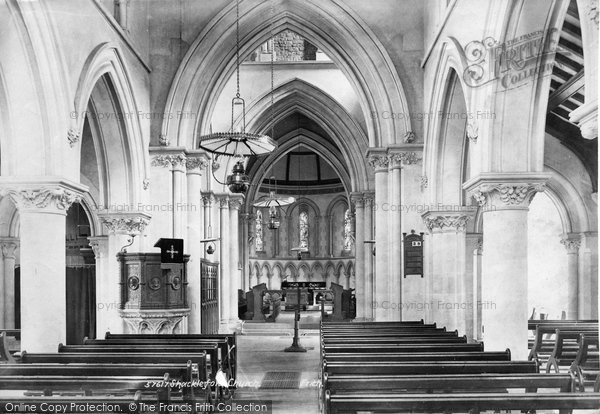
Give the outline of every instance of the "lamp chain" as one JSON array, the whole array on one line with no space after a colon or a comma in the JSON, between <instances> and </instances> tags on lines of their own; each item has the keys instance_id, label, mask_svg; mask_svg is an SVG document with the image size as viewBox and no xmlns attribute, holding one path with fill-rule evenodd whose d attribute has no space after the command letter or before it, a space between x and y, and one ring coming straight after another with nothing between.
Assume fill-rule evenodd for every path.
<instances>
[{"instance_id":1,"label":"lamp chain","mask_svg":"<svg viewBox=\"0 0 600 414\"><path fill-rule=\"evenodd\" d=\"M240 98L240 85L239 62L239 0L236 0L236 72L237 90L236 97Z\"/></svg>"},{"instance_id":2,"label":"lamp chain","mask_svg":"<svg viewBox=\"0 0 600 414\"><path fill-rule=\"evenodd\" d=\"M271 0L271 20L270 24L271 44L271 138L275 140L274 133L274 121L275 115L274 110L275 112L274 105L274 59L275 47L274 24L274 1L276 0Z\"/></svg>"}]
</instances>

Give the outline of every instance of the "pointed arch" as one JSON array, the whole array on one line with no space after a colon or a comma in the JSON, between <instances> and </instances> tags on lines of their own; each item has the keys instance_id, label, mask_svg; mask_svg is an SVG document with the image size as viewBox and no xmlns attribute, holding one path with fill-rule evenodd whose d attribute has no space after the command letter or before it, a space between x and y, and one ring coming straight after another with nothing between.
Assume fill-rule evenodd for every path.
<instances>
[{"instance_id":1,"label":"pointed arch","mask_svg":"<svg viewBox=\"0 0 600 414\"><path fill-rule=\"evenodd\" d=\"M407 101L401 82L391 59L377 37L352 9L337 0L325 2L314 0L291 2L284 0L276 0L275 9L280 10L273 18L275 32L289 29L309 40L327 54L350 81L358 97L367 125L370 147L389 146L411 129L409 116L385 121L369 115L386 111L409 114ZM196 133L207 133L216 100L235 68L235 61L236 9L234 1L213 18L190 46L176 74L167 98L165 112L188 111L202 115L198 120L167 120L163 123L162 132L167 138L181 146L194 147ZM269 38L271 31L270 20L263 17L270 14L272 4L259 0L245 0L240 3L239 23L240 33L240 54L243 59Z\"/></svg>"}]
</instances>

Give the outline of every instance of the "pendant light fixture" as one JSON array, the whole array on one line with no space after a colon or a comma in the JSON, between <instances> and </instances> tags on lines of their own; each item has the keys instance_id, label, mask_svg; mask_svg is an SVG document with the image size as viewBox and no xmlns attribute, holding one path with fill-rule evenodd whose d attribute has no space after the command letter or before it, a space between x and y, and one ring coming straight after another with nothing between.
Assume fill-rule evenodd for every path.
<instances>
[{"instance_id":1,"label":"pendant light fixture","mask_svg":"<svg viewBox=\"0 0 600 414\"><path fill-rule=\"evenodd\" d=\"M266 154L274 151L277 145L273 139L267 135L251 133L246 131L246 110L245 101L240 94L240 59L239 52L240 48L239 33L239 0L236 0L236 94L231 103L231 126L230 131L213 133L199 137L199 148L216 155L214 161L216 162L219 156L231 156L239 159L235 164L231 175L227 176L226 183L222 183L214 177L217 182L227 185L232 193L245 193L250 185L249 177L245 173L243 158L258 155ZM237 132L235 126L235 116L236 108L241 110L241 120Z\"/></svg>"}]
</instances>

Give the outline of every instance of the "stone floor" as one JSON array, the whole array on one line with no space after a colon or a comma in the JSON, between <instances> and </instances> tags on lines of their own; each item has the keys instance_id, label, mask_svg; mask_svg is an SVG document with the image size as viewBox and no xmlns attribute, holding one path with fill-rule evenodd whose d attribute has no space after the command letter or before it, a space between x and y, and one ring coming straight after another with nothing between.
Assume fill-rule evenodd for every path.
<instances>
[{"instance_id":1,"label":"stone floor","mask_svg":"<svg viewBox=\"0 0 600 414\"><path fill-rule=\"evenodd\" d=\"M238 339L238 381L239 387L235 394L235 400L273 401L273 414L314 414L319 413L318 386L319 347L318 336L308 336L300 338L300 345L307 349L307 353L290 353L282 351L292 344L292 337L262 336L249 336L239 335ZM300 372L300 383L298 389L261 389L260 386L267 372Z\"/></svg>"}]
</instances>

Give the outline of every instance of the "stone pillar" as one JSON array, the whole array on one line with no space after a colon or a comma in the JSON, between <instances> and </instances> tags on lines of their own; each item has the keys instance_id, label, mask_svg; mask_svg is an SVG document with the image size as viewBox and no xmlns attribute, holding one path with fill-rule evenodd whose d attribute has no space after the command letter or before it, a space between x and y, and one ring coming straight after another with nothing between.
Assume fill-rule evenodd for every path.
<instances>
[{"instance_id":1,"label":"stone pillar","mask_svg":"<svg viewBox=\"0 0 600 414\"><path fill-rule=\"evenodd\" d=\"M203 225L203 216L204 216L201 192L201 172L208 164L206 156L198 154L197 156L188 156L186 161L187 181L187 242L185 245L186 252L190 254L190 259L187 265L187 279L188 305L190 309L188 332L192 334L201 333L201 321L200 308L201 296L200 292L201 288L200 284L201 272L201 259L204 255L204 246L200 241L203 237L204 230Z\"/></svg>"},{"instance_id":2,"label":"stone pillar","mask_svg":"<svg viewBox=\"0 0 600 414\"><path fill-rule=\"evenodd\" d=\"M364 251L366 246L364 242L365 238L364 217L364 201L362 193L351 193L351 201L354 206L355 224L355 272L356 276L355 283L356 289L355 293L356 301L356 320L364 320L365 318L367 306L368 306L365 293L365 258Z\"/></svg>"},{"instance_id":3,"label":"stone pillar","mask_svg":"<svg viewBox=\"0 0 600 414\"><path fill-rule=\"evenodd\" d=\"M379 305L375 310L375 320L380 321L386 321L390 319L390 291L391 287L389 281L388 247L390 232L387 210L389 209L388 194L388 168L389 160L387 154L373 154L369 156L369 161L375 172L375 231L376 251L375 264L374 287L374 296Z\"/></svg>"},{"instance_id":4,"label":"stone pillar","mask_svg":"<svg viewBox=\"0 0 600 414\"><path fill-rule=\"evenodd\" d=\"M374 320L374 306L375 300L373 296L374 262L373 250L376 245L370 243L365 244L364 253L364 272L365 270L364 281L365 309L365 319L370 321ZM374 240L373 227L373 214L374 192L364 192L364 240Z\"/></svg>"},{"instance_id":5,"label":"stone pillar","mask_svg":"<svg viewBox=\"0 0 600 414\"><path fill-rule=\"evenodd\" d=\"M507 174L489 175L476 178L465 184L465 188L471 193L483 209L483 247L484 251L482 271L482 319L483 339L488 351L499 351L510 348L514 360L525 360L528 354L528 299L527 226L528 206L537 191L543 191L546 175L533 173L526 178L516 177Z\"/></svg>"},{"instance_id":6,"label":"stone pillar","mask_svg":"<svg viewBox=\"0 0 600 414\"><path fill-rule=\"evenodd\" d=\"M188 205L186 175L186 164L187 160L184 156L179 162L174 162L172 165L173 193L172 197L173 211L172 215L173 225L173 237L184 239L187 243L187 225Z\"/></svg>"},{"instance_id":7,"label":"stone pillar","mask_svg":"<svg viewBox=\"0 0 600 414\"><path fill-rule=\"evenodd\" d=\"M470 329L469 328L469 322L467 322L467 330L466 334L472 339L477 340L481 340L481 280L481 266L483 246L482 233L468 233L467 236L466 262L467 266L467 277L471 279L472 283L472 290L471 294L473 307L472 310Z\"/></svg>"},{"instance_id":8,"label":"stone pillar","mask_svg":"<svg viewBox=\"0 0 600 414\"><path fill-rule=\"evenodd\" d=\"M231 287L232 272L230 260L230 250L232 245L230 236L229 197L226 195L219 195L220 215L220 281L219 286L220 308L220 333L229 333L229 322L231 318L231 308L230 304L231 300L230 285Z\"/></svg>"},{"instance_id":9,"label":"stone pillar","mask_svg":"<svg viewBox=\"0 0 600 414\"><path fill-rule=\"evenodd\" d=\"M3 271L1 283L3 282L3 307L0 311L2 315L1 321L5 329L15 329L15 267L16 255L15 253L18 246L18 239L14 238L0 238L0 247L2 255L2 271Z\"/></svg>"},{"instance_id":10,"label":"stone pillar","mask_svg":"<svg viewBox=\"0 0 600 414\"><path fill-rule=\"evenodd\" d=\"M428 251L431 256L430 261L431 267L429 272L431 291L431 318L440 325L450 330L458 330L461 335L467 334L466 320L470 317L470 309L468 305L471 300L471 285L468 289L465 279L466 273L466 224L470 217L463 212L447 211L429 211L422 215L430 234Z\"/></svg>"},{"instance_id":11,"label":"stone pillar","mask_svg":"<svg viewBox=\"0 0 600 414\"><path fill-rule=\"evenodd\" d=\"M230 321L234 326L238 321L238 291L241 287L240 262L239 223L240 209L243 203L243 196L241 195L235 194L230 196L229 208L230 232L231 247L230 252L230 267L231 271L230 276Z\"/></svg>"},{"instance_id":12,"label":"stone pillar","mask_svg":"<svg viewBox=\"0 0 600 414\"><path fill-rule=\"evenodd\" d=\"M19 210L20 228L21 291L21 301L24 305L21 309L21 349L25 351L46 353L55 352L59 343L65 343L66 339L66 213L71 204L80 201L82 192L87 191L78 185L66 181L46 182L35 183L12 183L11 188L5 191Z\"/></svg>"},{"instance_id":13,"label":"stone pillar","mask_svg":"<svg viewBox=\"0 0 600 414\"><path fill-rule=\"evenodd\" d=\"M241 273L241 289L245 292L250 289L250 280L249 282L250 274L248 265L249 263L249 254L250 250L249 237L249 224L252 215L244 211L241 215L242 226L241 231L241 241L240 245L241 251Z\"/></svg>"},{"instance_id":14,"label":"stone pillar","mask_svg":"<svg viewBox=\"0 0 600 414\"><path fill-rule=\"evenodd\" d=\"M389 225L386 230L389 236L389 276L390 280L389 293L390 295L389 302L394 305L389 307L390 319L398 321L402 320L402 272L402 241L401 218L401 173L402 163L405 158L404 153L393 153L389 155L390 165L391 181L389 191L391 197L389 202L388 215L388 221Z\"/></svg>"},{"instance_id":15,"label":"stone pillar","mask_svg":"<svg viewBox=\"0 0 600 414\"><path fill-rule=\"evenodd\" d=\"M599 294L598 287L598 236L597 232L585 232L580 235L581 239L581 246L579 250L579 298L578 303L579 307L578 316L581 319L598 319L598 298Z\"/></svg>"},{"instance_id":16,"label":"stone pillar","mask_svg":"<svg viewBox=\"0 0 600 414\"><path fill-rule=\"evenodd\" d=\"M97 334L102 335L108 331L112 333L124 333L124 323L119 312L121 304L120 290L121 286L119 263L117 259L117 254L122 251L123 247L130 243L132 236L142 239L144 231L151 217L147 214L136 212L125 212L119 213L103 212L99 214L99 218L104 227L105 238L94 238L90 240L92 247L96 246L98 253L96 253L96 292L97 312L96 316ZM129 249L131 251L135 250L135 242Z\"/></svg>"},{"instance_id":17,"label":"stone pillar","mask_svg":"<svg viewBox=\"0 0 600 414\"><path fill-rule=\"evenodd\" d=\"M577 0L577 6L580 18L582 39L584 54L584 77L585 103L573 111L569 115L570 121L579 125L583 137L589 139L595 139L598 135L598 94L597 90L598 80L598 61L599 21L599 8L597 0Z\"/></svg>"},{"instance_id":18,"label":"stone pillar","mask_svg":"<svg viewBox=\"0 0 600 414\"><path fill-rule=\"evenodd\" d=\"M568 234L570 235L564 235L560 242L565 246L567 253L567 273L565 282L565 286L567 293L567 298L566 319L578 319L579 271L579 249L582 241L578 235Z\"/></svg>"}]
</instances>

